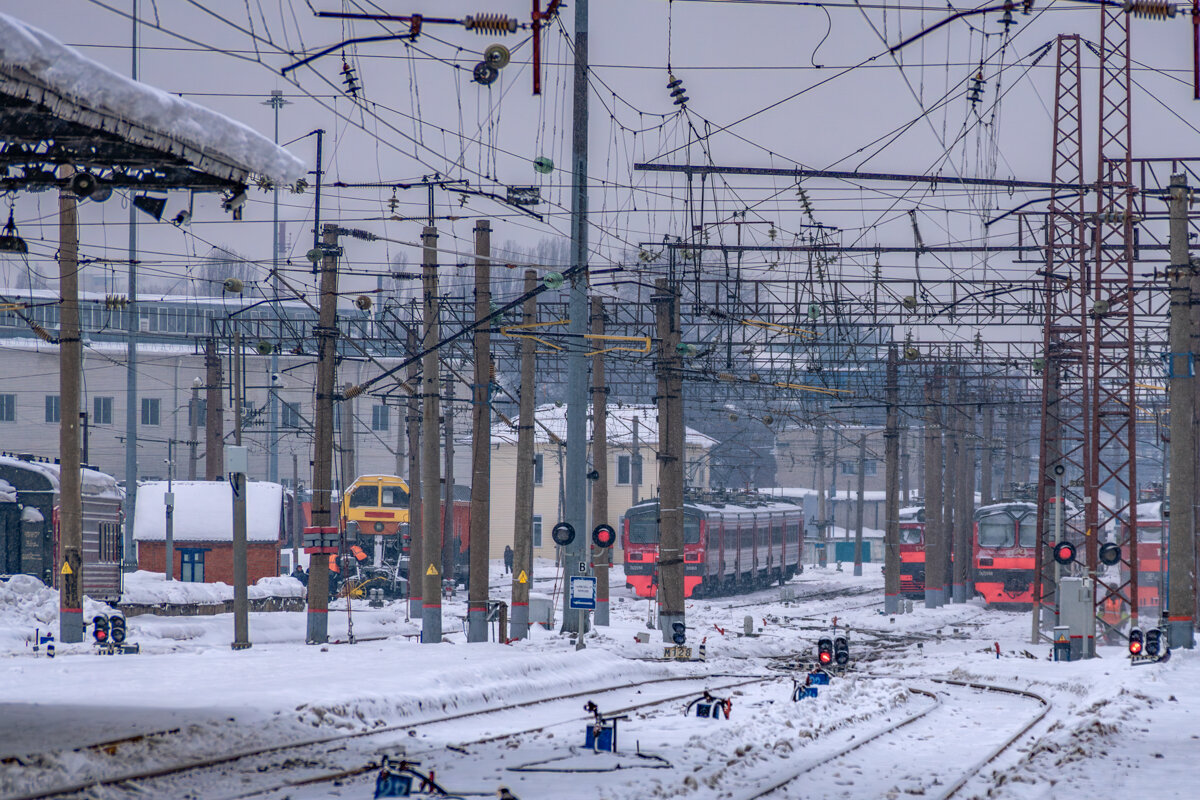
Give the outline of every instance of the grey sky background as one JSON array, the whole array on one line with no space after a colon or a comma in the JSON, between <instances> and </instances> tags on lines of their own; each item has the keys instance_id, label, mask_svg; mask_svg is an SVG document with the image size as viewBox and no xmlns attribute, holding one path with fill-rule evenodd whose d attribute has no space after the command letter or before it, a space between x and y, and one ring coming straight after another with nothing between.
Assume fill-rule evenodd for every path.
<instances>
[{"instance_id":1,"label":"grey sky background","mask_svg":"<svg viewBox=\"0 0 1200 800\"><path fill-rule=\"evenodd\" d=\"M916 208L925 244L983 240L982 220L1037 195L808 181L804 185L814 216L806 218L790 179L728 178L709 183L703 215L684 216L685 183L681 176L634 174L630 164L641 160L848 169L1048 179L1054 73L1053 50L1034 64L1031 55L1061 32L1099 42L1099 10L1093 5L1057 1L1016 17L1006 42L997 13L953 23L899 53L900 69L885 48L945 17L946 9L914 2L810 6L681 0L592 0L591 207L593 261L602 266L627 260L636 247L748 209L745 241L796 242L812 219L839 228L841 244L913 244L909 210ZM387 3L266 0L140 0L140 79L234 117L271 136L273 116L262 101L277 88L292 102L280 114L280 138L312 167L314 128L325 127L327 182L410 182L435 171L502 195L504 185L541 185L543 224L488 199L437 194L439 221L444 249L468 251L475 218L493 219L493 241L528 244L569 232L570 58L571 7L544 37L544 94L532 97L529 33L483 37L454 26L427 25L415 46L392 40L345 48L362 89L356 101L342 93L342 52L332 53L284 80L278 72L296 57L346 38L406 29L401 25L316 19L310 8L461 17L482 12L529 17L526 0ZM1200 119L1191 92L1191 24L1185 15L1163 22L1133 20L1135 156L1186 155L1196 149ZM139 225L144 276L168 283L216 245L266 263L271 258L271 195L252 189L243 221L233 223L214 198L196 197L192 226L181 231L165 221L190 203L186 193L172 193L163 222ZM132 0L0 1L0 10L41 28L123 74L129 74ZM326 189L323 218L415 243L422 223L406 218L424 214L424 191L398 191L393 212L390 189ZM118 293L124 289L128 212L119 194L104 204L84 203L83 254L114 261L95 267ZM56 202L48 193L16 197L16 221L31 244L31 268L52 275ZM310 281L303 255L311 243L313 194L280 196L295 281ZM414 250L393 243L349 243L347 287L366 286L400 254L416 262ZM1011 264L1006 256L965 256L921 263L923 276L1028 276L1033 266ZM1085 49L1084 109L1089 180L1096 172L1096 56ZM482 49L495 41L514 48L513 61L490 88L469 80ZM791 278L805 273L807 259L760 259L764 273ZM690 97L687 115L677 113L666 88L669 62ZM871 256L830 267L836 275L859 276L875 266ZM882 258L884 274L911 275L912 258ZM989 232L994 244L1015 242L1016 225L1005 222ZM981 70L985 80L981 104L966 101L970 78ZM538 155L554 159L556 172L540 177L531 164ZM733 225L711 231L710 242L734 241Z\"/></svg>"}]
</instances>

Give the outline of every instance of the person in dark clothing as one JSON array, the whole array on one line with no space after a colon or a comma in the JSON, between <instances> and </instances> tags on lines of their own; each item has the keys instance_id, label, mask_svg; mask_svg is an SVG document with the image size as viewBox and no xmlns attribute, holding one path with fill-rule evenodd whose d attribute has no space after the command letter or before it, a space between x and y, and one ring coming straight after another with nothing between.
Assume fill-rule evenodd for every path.
<instances>
[{"instance_id":1,"label":"person in dark clothing","mask_svg":"<svg viewBox=\"0 0 1200 800\"><path fill-rule=\"evenodd\" d=\"M503 555L505 569L505 573L508 574L512 572L514 560L514 552L511 546L506 545Z\"/></svg>"},{"instance_id":2,"label":"person in dark clothing","mask_svg":"<svg viewBox=\"0 0 1200 800\"><path fill-rule=\"evenodd\" d=\"M290 576L300 581L303 585L307 586L307 575L301 566L297 565Z\"/></svg>"}]
</instances>

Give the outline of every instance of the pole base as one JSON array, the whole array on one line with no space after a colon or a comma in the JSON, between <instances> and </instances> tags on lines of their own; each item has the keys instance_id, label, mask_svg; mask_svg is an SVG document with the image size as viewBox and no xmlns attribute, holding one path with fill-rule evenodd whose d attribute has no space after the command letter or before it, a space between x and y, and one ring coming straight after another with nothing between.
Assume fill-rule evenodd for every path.
<instances>
[{"instance_id":1,"label":"pole base","mask_svg":"<svg viewBox=\"0 0 1200 800\"><path fill-rule=\"evenodd\" d=\"M856 577L861 577L863 574L863 568L861 564L856 563L853 567L852 575Z\"/></svg>"},{"instance_id":2,"label":"pole base","mask_svg":"<svg viewBox=\"0 0 1200 800\"><path fill-rule=\"evenodd\" d=\"M884 610L886 614L895 614L902 613L902 600L899 595L885 595Z\"/></svg>"},{"instance_id":3,"label":"pole base","mask_svg":"<svg viewBox=\"0 0 1200 800\"><path fill-rule=\"evenodd\" d=\"M489 641L489 635L486 617L486 612L481 610L469 610L467 619L468 625L468 643L485 643Z\"/></svg>"},{"instance_id":4,"label":"pole base","mask_svg":"<svg viewBox=\"0 0 1200 800\"><path fill-rule=\"evenodd\" d=\"M515 640L527 638L529 626L529 610L528 605L513 605L511 608L510 627L510 637Z\"/></svg>"},{"instance_id":5,"label":"pole base","mask_svg":"<svg viewBox=\"0 0 1200 800\"><path fill-rule=\"evenodd\" d=\"M601 626L605 627L609 626L609 600L597 600L596 607L593 613L593 624L598 627Z\"/></svg>"},{"instance_id":6,"label":"pole base","mask_svg":"<svg viewBox=\"0 0 1200 800\"><path fill-rule=\"evenodd\" d=\"M942 607L945 603L945 593L943 589L935 589L927 587L925 591L925 607L928 609Z\"/></svg>"},{"instance_id":7,"label":"pole base","mask_svg":"<svg viewBox=\"0 0 1200 800\"><path fill-rule=\"evenodd\" d=\"M441 605L435 606L426 606L422 608L422 626L421 643L441 643L442 639L442 626Z\"/></svg>"},{"instance_id":8,"label":"pole base","mask_svg":"<svg viewBox=\"0 0 1200 800\"><path fill-rule=\"evenodd\" d=\"M231 649L236 651L241 650L246 650L252 648L252 643L248 641L236 641L231 643Z\"/></svg>"},{"instance_id":9,"label":"pole base","mask_svg":"<svg viewBox=\"0 0 1200 800\"><path fill-rule=\"evenodd\" d=\"M312 645L326 644L328 641L328 617L327 610L314 611L309 610L307 620L307 626L306 643Z\"/></svg>"},{"instance_id":10,"label":"pole base","mask_svg":"<svg viewBox=\"0 0 1200 800\"><path fill-rule=\"evenodd\" d=\"M952 602L958 604L962 604L966 602L967 595L966 592L966 587L962 584L954 584L952 588Z\"/></svg>"},{"instance_id":11,"label":"pole base","mask_svg":"<svg viewBox=\"0 0 1200 800\"><path fill-rule=\"evenodd\" d=\"M84 640L84 622L82 609L76 610L66 610L60 609L60 624L59 641L63 643L78 643Z\"/></svg>"},{"instance_id":12,"label":"pole base","mask_svg":"<svg viewBox=\"0 0 1200 800\"><path fill-rule=\"evenodd\" d=\"M1166 629L1168 646L1172 648L1194 649L1195 645L1194 632L1194 625L1191 619L1184 620L1172 620L1167 622Z\"/></svg>"},{"instance_id":13,"label":"pole base","mask_svg":"<svg viewBox=\"0 0 1200 800\"><path fill-rule=\"evenodd\" d=\"M410 598L408 602L409 604L409 616L413 619L421 619L423 614L423 601L421 597L414 598Z\"/></svg>"}]
</instances>

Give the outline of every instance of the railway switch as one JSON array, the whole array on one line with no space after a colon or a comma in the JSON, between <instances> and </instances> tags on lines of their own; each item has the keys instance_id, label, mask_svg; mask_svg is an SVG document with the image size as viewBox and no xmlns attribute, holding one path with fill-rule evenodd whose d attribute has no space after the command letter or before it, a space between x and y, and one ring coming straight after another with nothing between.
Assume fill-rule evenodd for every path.
<instances>
[{"instance_id":1,"label":"railway switch","mask_svg":"<svg viewBox=\"0 0 1200 800\"><path fill-rule=\"evenodd\" d=\"M733 701L729 698L721 698L713 696L710 692L705 691L702 696L690 702L686 707L684 712L685 716L690 715L694 707L696 718L720 719L723 713L725 719L728 721Z\"/></svg>"}]
</instances>

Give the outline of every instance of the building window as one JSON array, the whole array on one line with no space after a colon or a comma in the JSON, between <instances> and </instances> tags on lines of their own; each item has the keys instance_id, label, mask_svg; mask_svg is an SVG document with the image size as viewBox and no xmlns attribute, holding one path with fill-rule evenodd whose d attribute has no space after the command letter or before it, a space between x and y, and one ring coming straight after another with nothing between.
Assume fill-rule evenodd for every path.
<instances>
[{"instance_id":1,"label":"building window","mask_svg":"<svg viewBox=\"0 0 1200 800\"><path fill-rule=\"evenodd\" d=\"M188 422L189 426L205 427L207 422L207 398L196 398L194 403L189 400L188 411Z\"/></svg>"},{"instance_id":2,"label":"building window","mask_svg":"<svg viewBox=\"0 0 1200 800\"><path fill-rule=\"evenodd\" d=\"M294 403L282 402L282 426L289 428L300 428L300 414L299 403Z\"/></svg>"},{"instance_id":3,"label":"building window","mask_svg":"<svg viewBox=\"0 0 1200 800\"><path fill-rule=\"evenodd\" d=\"M142 398L141 405L141 425L156 426L160 425L160 399L156 398Z\"/></svg>"},{"instance_id":4,"label":"building window","mask_svg":"<svg viewBox=\"0 0 1200 800\"><path fill-rule=\"evenodd\" d=\"M93 417L91 423L95 425L111 425L113 422L113 397L95 397Z\"/></svg>"},{"instance_id":5,"label":"building window","mask_svg":"<svg viewBox=\"0 0 1200 800\"><path fill-rule=\"evenodd\" d=\"M619 455L617 461L617 478L616 483L619 485L626 485L630 484L631 478L631 455Z\"/></svg>"},{"instance_id":6,"label":"building window","mask_svg":"<svg viewBox=\"0 0 1200 800\"><path fill-rule=\"evenodd\" d=\"M855 462L841 462L840 467L840 472L844 475L856 475Z\"/></svg>"},{"instance_id":7,"label":"building window","mask_svg":"<svg viewBox=\"0 0 1200 800\"><path fill-rule=\"evenodd\" d=\"M16 394L0 394L0 422L15 422L15 414Z\"/></svg>"},{"instance_id":8,"label":"building window","mask_svg":"<svg viewBox=\"0 0 1200 800\"><path fill-rule=\"evenodd\" d=\"M542 515L534 515L532 525L532 547L538 547L542 546Z\"/></svg>"},{"instance_id":9,"label":"building window","mask_svg":"<svg viewBox=\"0 0 1200 800\"><path fill-rule=\"evenodd\" d=\"M841 462L841 474L846 475L857 475L857 461ZM873 476L877 474L877 462L874 460L864 460L864 476Z\"/></svg>"},{"instance_id":10,"label":"building window","mask_svg":"<svg viewBox=\"0 0 1200 800\"><path fill-rule=\"evenodd\" d=\"M386 405L374 405L372 408L372 430L377 431L389 431L389 413Z\"/></svg>"},{"instance_id":11,"label":"building window","mask_svg":"<svg viewBox=\"0 0 1200 800\"><path fill-rule=\"evenodd\" d=\"M61 418L60 397L57 395L45 395L45 421L48 423L61 423Z\"/></svg>"},{"instance_id":12,"label":"building window","mask_svg":"<svg viewBox=\"0 0 1200 800\"><path fill-rule=\"evenodd\" d=\"M181 580L185 582L204 582L205 550L199 549L181 548L180 553L181 569L180 574Z\"/></svg>"},{"instance_id":13,"label":"building window","mask_svg":"<svg viewBox=\"0 0 1200 800\"><path fill-rule=\"evenodd\" d=\"M877 460L866 460L863 462L864 468L864 476L875 476L877 473Z\"/></svg>"},{"instance_id":14,"label":"building window","mask_svg":"<svg viewBox=\"0 0 1200 800\"><path fill-rule=\"evenodd\" d=\"M534 479L535 485L542 485L544 476L544 458L542 453L535 454L534 465Z\"/></svg>"}]
</instances>

